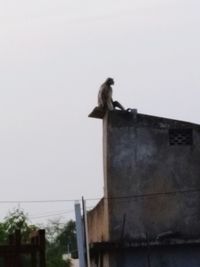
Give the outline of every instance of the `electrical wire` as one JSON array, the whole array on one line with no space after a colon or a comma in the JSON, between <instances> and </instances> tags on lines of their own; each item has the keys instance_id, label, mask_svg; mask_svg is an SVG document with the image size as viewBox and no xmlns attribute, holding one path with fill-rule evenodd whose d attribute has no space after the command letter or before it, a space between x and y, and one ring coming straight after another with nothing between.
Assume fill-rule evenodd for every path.
<instances>
[{"instance_id":1,"label":"electrical wire","mask_svg":"<svg viewBox=\"0 0 200 267\"><path fill-rule=\"evenodd\" d=\"M74 212L74 210L69 210L71 211L67 211L59 213L49 214L47 215L33 216L34 217L30 216L31 221L32 219L36 219L48 217L58 216L70 213Z\"/></svg>"},{"instance_id":2,"label":"electrical wire","mask_svg":"<svg viewBox=\"0 0 200 267\"><path fill-rule=\"evenodd\" d=\"M190 189L186 190L179 190L175 191L161 192L150 193L142 194L131 195L115 197L108 197L107 199L113 200L118 199L132 199L137 198L154 197L164 196L173 195L181 194L194 193L199 193L200 191L200 189Z\"/></svg>"},{"instance_id":3,"label":"electrical wire","mask_svg":"<svg viewBox=\"0 0 200 267\"><path fill-rule=\"evenodd\" d=\"M174 191L162 192L146 193L142 194L128 195L112 197L106 197L108 198L102 197L101 199L113 200L128 199L133 199L149 197L155 197L164 196L180 194L195 193L199 193L200 191L200 189L198 188L196 189L178 190ZM101 200L96 198L97 199L84 199L87 201Z\"/></svg>"},{"instance_id":4,"label":"electrical wire","mask_svg":"<svg viewBox=\"0 0 200 267\"><path fill-rule=\"evenodd\" d=\"M112 197L104 198L106 197L98 198L86 198L85 201L97 201L103 199L113 200L122 199L145 198L143 197L156 197L168 195L184 194L189 193L196 193L200 192L200 189L198 188L196 189L178 190L174 191L162 192L146 193L142 194L128 195ZM18 203L22 204L47 203L57 203L72 202L81 201L81 199L58 199L52 200L54 199L51 199L47 200L0 200L0 204L9 204Z\"/></svg>"},{"instance_id":5,"label":"electrical wire","mask_svg":"<svg viewBox=\"0 0 200 267\"><path fill-rule=\"evenodd\" d=\"M76 212L74 210L74 209L72 210L66 210L54 211L46 212L41 214L31 215L30 214L29 219L35 219L49 217L62 215ZM87 208L87 209L91 209L95 207L94 206L90 207L92 206L88 207Z\"/></svg>"},{"instance_id":6,"label":"electrical wire","mask_svg":"<svg viewBox=\"0 0 200 267\"><path fill-rule=\"evenodd\" d=\"M66 212L66 209L61 209L63 210L55 210L47 211L38 213L34 214L36 213L32 214L30 215L35 217L36 216L41 216L48 215L54 213L61 213Z\"/></svg>"},{"instance_id":7,"label":"electrical wire","mask_svg":"<svg viewBox=\"0 0 200 267\"><path fill-rule=\"evenodd\" d=\"M71 202L82 201L79 199L58 199L56 200L0 200L0 204L10 204L17 203L24 204L39 203L52 203Z\"/></svg>"}]
</instances>

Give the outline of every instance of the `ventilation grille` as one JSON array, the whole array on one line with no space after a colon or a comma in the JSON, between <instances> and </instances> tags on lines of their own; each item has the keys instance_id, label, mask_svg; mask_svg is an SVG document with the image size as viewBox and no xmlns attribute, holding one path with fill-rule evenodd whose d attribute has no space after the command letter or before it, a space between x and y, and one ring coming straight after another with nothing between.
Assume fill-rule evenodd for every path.
<instances>
[{"instance_id":1,"label":"ventilation grille","mask_svg":"<svg viewBox=\"0 0 200 267\"><path fill-rule=\"evenodd\" d=\"M192 129L170 129L169 132L169 144L172 145L192 145L193 143L193 134Z\"/></svg>"}]
</instances>

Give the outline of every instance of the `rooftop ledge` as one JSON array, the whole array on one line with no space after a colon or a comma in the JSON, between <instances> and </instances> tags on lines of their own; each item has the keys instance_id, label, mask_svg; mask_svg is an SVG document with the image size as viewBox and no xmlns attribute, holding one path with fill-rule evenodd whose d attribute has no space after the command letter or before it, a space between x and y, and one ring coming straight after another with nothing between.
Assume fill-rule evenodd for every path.
<instances>
[{"instance_id":1,"label":"rooftop ledge","mask_svg":"<svg viewBox=\"0 0 200 267\"><path fill-rule=\"evenodd\" d=\"M109 119L115 127L125 127L134 126L135 123L139 123L140 125L147 126L151 126L161 128L195 128L199 130L200 130L200 125L190 122L180 120L161 117L144 114L139 113L138 114L137 109L132 109L130 108L126 110L122 110L116 109L110 111L108 110L104 110L101 108L97 106L92 111L87 117L99 119L104 119L105 115L107 114Z\"/></svg>"},{"instance_id":2,"label":"rooftop ledge","mask_svg":"<svg viewBox=\"0 0 200 267\"><path fill-rule=\"evenodd\" d=\"M88 117L92 118L103 119L106 113L109 112L109 111L107 111L98 106L96 106L88 116ZM116 109L111 111L112 112L119 112L125 114L131 114L129 113L137 114L137 110L135 109L130 109L130 108L126 110L122 110Z\"/></svg>"}]
</instances>

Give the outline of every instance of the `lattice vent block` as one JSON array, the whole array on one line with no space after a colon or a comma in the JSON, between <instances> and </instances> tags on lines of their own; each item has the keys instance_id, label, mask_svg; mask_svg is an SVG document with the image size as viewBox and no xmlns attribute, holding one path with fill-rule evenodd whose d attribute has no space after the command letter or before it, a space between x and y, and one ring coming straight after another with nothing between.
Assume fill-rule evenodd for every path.
<instances>
[{"instance_id":1,"label":"lattice vent block","mask_svg":"<svg viewBox=\"0 0 200 267\"><path fill-rule=\"evenodd\" d=\"M170 129L169 132L169 144L172 145L192 145L193 143L193 134L192 129Z\"/></svg>"}]
</instances>

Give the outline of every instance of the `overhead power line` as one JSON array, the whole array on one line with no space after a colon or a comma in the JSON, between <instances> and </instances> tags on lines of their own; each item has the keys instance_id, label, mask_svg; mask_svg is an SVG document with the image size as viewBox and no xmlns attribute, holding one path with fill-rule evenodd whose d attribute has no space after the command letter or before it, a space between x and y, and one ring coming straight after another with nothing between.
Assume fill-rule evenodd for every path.
<instances>
[{"instance_id":1,"label":"overhead power line","mask_svg":"<svg viewBox=\"0 0 200 267\"><path fill-rule=\"evenodd\" d=\"M125 195L113 197L110 197L106 198L102 196L101 198L87 198L84 200L89 201L97 201L102 199L102 198L110 200L124 199L144 198L145 197L155 197L171 195L182 194L194 193L198 193L200 192L200 188L196 188L198 189L189 189L172 191L162 192L158 192L139 194L129 195ZM22 204L47 203L58 203L73 202L80 201L81 203L81 199L50 199L46 200L0 200L0 204L14 204L18 203Z\"/></svg>"},{"instance_id":2,"label":"overhead power line","mask_svg":"<svg viewBox=\"0 0 200 267\"><path fill-rule=\"evenodd\" d=\"M30 219L36 219L48 217L58 216L70 213L73 213L74 211L75 210L71 210L67 211L58 213L46 214L47 215L34 216L30 216Z\"/></svg>"},{"instance_id":3,"label":"overhead power line","mask_svg":"<svg viewBox=\"0 0 200 267\"><path fill-rule=\"evenodd\" d=\"M24 202L24 204L29 203L27 204L32 203L53 203L70 202L81 201L81 199L61 199L59 200L0 200L0 203L4 204L4 203L6 204L19 203L23 204Z\"/></svg>"},{"instance_id":4,"label":"overhead power line","mask_svg":"<svg viewBox=\"0 0 200 267\"><path fill-rule=\"evenodd\" d=\"M180 190L164 192L147 193L143 194L128 195L116 197L110 197L110 198L108 197L107 199L133 199L149 197L159 197L173 195L182 194L195 193L199 193L200 191L200 189L189 189L185 190Z\"/></svg>"}]
</instances>

